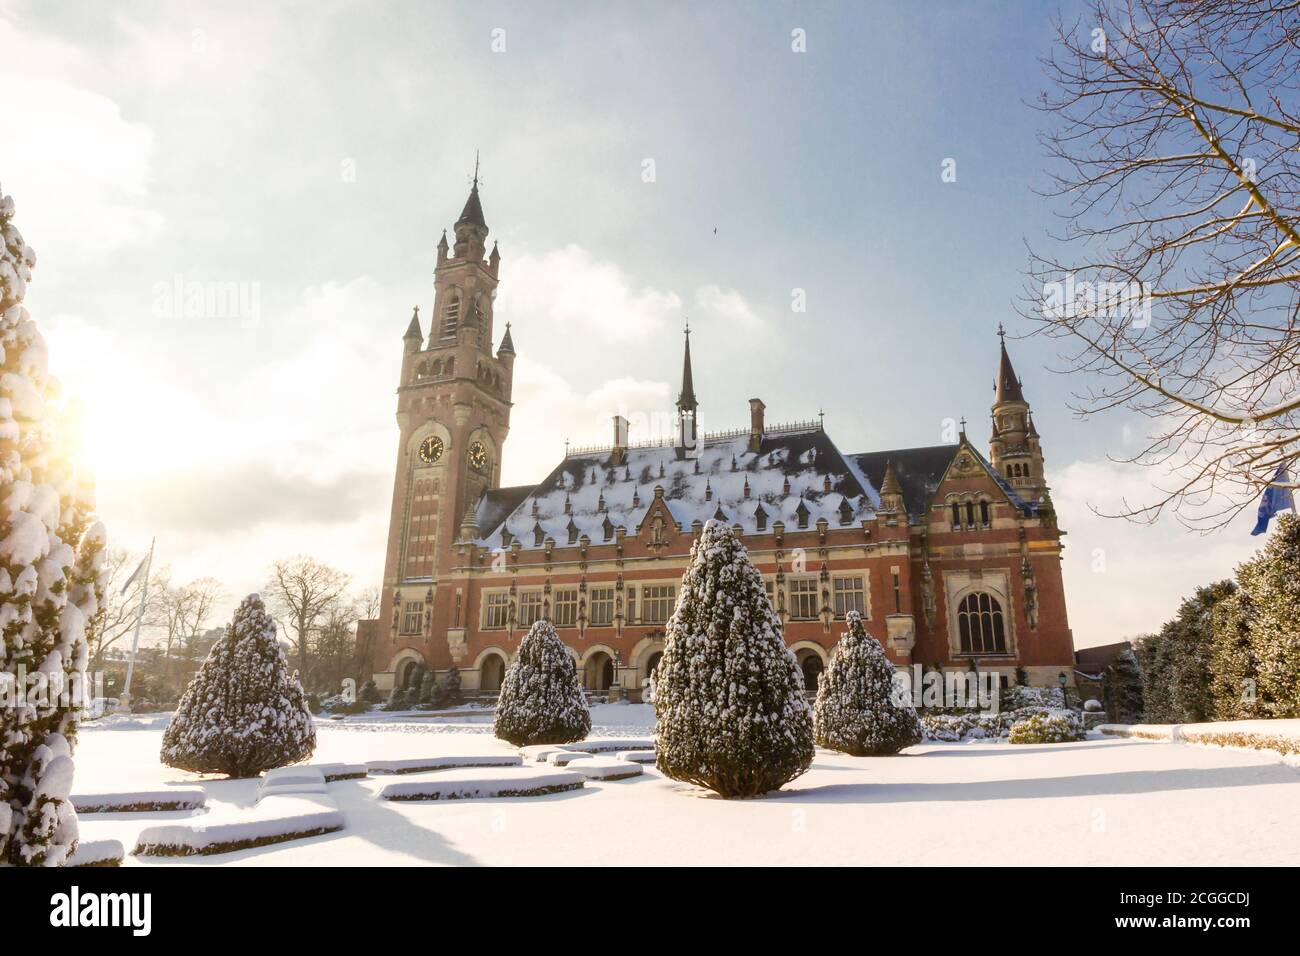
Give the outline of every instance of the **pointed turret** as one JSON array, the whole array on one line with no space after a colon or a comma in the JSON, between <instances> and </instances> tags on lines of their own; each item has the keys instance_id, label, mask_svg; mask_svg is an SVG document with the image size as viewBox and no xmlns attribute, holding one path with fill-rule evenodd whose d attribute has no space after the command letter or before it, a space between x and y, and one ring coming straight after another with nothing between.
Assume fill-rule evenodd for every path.
<instances>
[{"instance_id":1,"label":"pointed turret","mask_svg":"<svg viewBox=\"0 0 1300 956\"><path fill-rule=\"evenodd\" d=\"M484 244L489 232L485 219L479 194L478 161L476 155L476 164L473 182L470 193L459 217L454 224L455 242L454 254L458 258L468 258L477 262L482 260L484 252Z\"/></svg>"},{"instance_id":2,"label":"pointed turret","mask_svg":"<svg viewBox=\"0 0 1300 956\"><path fill-rule=\"evenodd\" d=\"M446 260L449 248L446 230L444 229L440 240L437 246L438 262L440 263Z\"/></svg>"},{"instance_id":3,"label":"pointed turret","mask_svg":"<svg viewBox=\"0 0 1300 956\"><path fill-rule=\"evenodd\" d=\"M463 225L471 225L487 229L478 189L478 181L476 176L469 196L455 225L459 227Z\"/></svg>"},{"instance_id":4,"label":"pointed turret","mask_svg":"<svg viewBox=\"0 0 1300 956\"><path fill-rule=\"evenodd\" d=\"M995 393L994 402L995 406L1005 402L1021 402L1025 401L1022 390L1022 385L1015 372L1005 345L1005 332L1000 323L998 330L998 334L1001 341L1000 352L1000 361L995 384Z\"/></svg>"},{"instance_id":5,"label":"pointed turret","mask_svg":"<svg viewBox=\"0 0 1300 956\"><path fill-rule=\"evenodd\" d=\"M504 335L498 349L498 358L507 355L512 356L516 354L511 333L511 323L507 322Z\"/></svg>"},{"instance_id":6,"label":"pointed turret","mask_svg":"<svg viewBox=\"0 0 1300 956\"><path fill-rule=\"evenodd\" d=\"M887 461L879 492L880 502L880 511L887 514L901 514L904 510L904 504L902 488L891 460Z\"/></svg>"},{"instance_id":7,"label":"pointed turret","mask_svg":"<svg viewBox=\"0 0 1300 956\"><path fill-rule=\"evenodd\" d=\"M497 243L495 241L489 257L489 268L495 276L499 273L500 254Z\"/></svg>"},{"instance_id":8,"label":"pointed turret","mask_svg":"<svg viewBox=\"0 0 1300 956\"><path fill-rule=\"evenodd\" d=\"M677 400L679 435L677 450L679 458L692 457L695 453L698 445L697 422L697 411L698 405L694 391L690 349L690 331L688 323L684 329L685 339L682 386Z\"/></svg>"},{"instance_id":9,"label":"pointed turret","mask_svg":"<svg viewBox=\"0 0 1300 956\"><path fill-rule=\"evenodd\" d=\"M423 338L419 320L418 304L414 308L412 317L403 338L408 351L418 351L421 342Z\"/></svg>"},{"instance_id":10,"label":"pointed turret","mask_svg":"<svg viewBox=\"0 0 1300 956\"><path fill-rule=\"evenodd\" d=\"M989 462L1025 500L1037 500L1045 491L1042 454L1038 433L1033 423L1029 403L1025 400L1021 382L1016 374L1006 347L1004 329L999 325L1000 352L992 409L993 428L989 446Z\"/></svg>"},{"instance_id":11,"label":"pointed turret","mask_svg":"<svg viewBox=\"0 0 1300 956\"><path fill-rule=\"evenodd\" d=\"M687 409L694 411L697 407L697 402L694 390L690 346L690 332L688 323L684 331L685 342L681 391L676 404L679 410Z\"/></svg>"}]
</instances>

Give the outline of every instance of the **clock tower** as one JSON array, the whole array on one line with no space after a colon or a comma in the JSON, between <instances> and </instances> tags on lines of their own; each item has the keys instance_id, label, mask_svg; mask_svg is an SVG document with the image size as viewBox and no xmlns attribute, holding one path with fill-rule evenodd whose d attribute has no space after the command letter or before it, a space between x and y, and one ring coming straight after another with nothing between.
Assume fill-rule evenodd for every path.
<instances>
[{"instance_id":1,"label":"clock tower","mask_svg":"<svg viewBox=\"0 0 1300 956\"><path fill-rule=\"evenodd\" d=\"M449 245L445 230L437 248L434 295L426 340L417 306L404 336L397 408L399 440L377 639L395 650L403 646L418 652L430 669L450 666L446 642L432 641L434 620L439 617L439 577L447 571L462 521L485 490L499 486L501 453L508 431L515 354L508 323L498 349L493 355L493 304L499 277L500 255L495 244L485 256L488 228L483 214L477 172L468 198L453 228L454 243Z\"/></svg>"}]
</instances>

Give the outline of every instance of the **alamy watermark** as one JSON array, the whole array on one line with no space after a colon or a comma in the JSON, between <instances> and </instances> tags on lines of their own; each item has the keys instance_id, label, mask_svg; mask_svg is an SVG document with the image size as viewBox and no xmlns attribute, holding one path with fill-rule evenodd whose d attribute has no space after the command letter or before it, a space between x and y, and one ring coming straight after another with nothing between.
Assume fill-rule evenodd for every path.
<instances>
[{"instance_id":1,"label":"alamy watermark","mask_svg":"<svg viewBox=\"0 0 1300 956\"><path fill-rule=\"evenodd\" d=\"M159 319L236 319L242 328L256 328L260 321L260 282L244 280L188 280L178 272L171 280L155 283L152 289L152 314Z\"/></svg>"},{"instance_id":2,"label":"alamy watermark","mask_svg":"<svg viewBox=\"0 0 1300 956\"><path fill-rule=\"evenodd\" d=\"M1093 318L1109 318L1130 321L1134 328L1148 328L1151 318L1151 289L1147 283L1134 280L1123 282L1102 282L1078 281L1073 274L1067 274L1064 280L1045 283L1042 292L1042 309L1044 316L1050 319Z\"/></svg>"}]
</instances>

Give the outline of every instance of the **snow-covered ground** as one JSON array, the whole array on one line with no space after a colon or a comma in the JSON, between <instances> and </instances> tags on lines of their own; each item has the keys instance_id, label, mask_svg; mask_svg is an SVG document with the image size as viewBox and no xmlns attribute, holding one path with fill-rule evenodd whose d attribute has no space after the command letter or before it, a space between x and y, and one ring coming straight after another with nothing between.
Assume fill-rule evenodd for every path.
<instances>
[{"instance_id":1,"label":"snow-covered ground","mask_svg":"<svg viewBox=\"0 0 1300 956\"><path fill-rule=\"evenodd\" d=\"M726 801L663 777L649 764L643 776L612 782L588 781L583 789L537 797L426 802L378 801L377 792L395 781L427 779L421 775L344 780L327 785L346 821L342 832L210 857L126 858L126 865L720 864L811 865L839 864L996 866L1021 864L1148 865L1300 865L1300 770L1270 753L1109 737L1067 744L1016 747L1005 743L925 744L891 758L855 758L819 751L812 769L781 792L750 801ZM85 725L77 751L75 793L203 787L210 812L255 804L258 782L209 779L163 767L157 759L165 717L111 718ZM440 756L514 753L515 749L491 736L490 717L422 719L318 721L318 747L312 763L413 759ZM83 840L118 839L129 849L145 826L193 820L191 813L83 814ZM651 709L642 705L603 705L593 708L593 736L646 737Z\"/></svg>"}]
</instances>

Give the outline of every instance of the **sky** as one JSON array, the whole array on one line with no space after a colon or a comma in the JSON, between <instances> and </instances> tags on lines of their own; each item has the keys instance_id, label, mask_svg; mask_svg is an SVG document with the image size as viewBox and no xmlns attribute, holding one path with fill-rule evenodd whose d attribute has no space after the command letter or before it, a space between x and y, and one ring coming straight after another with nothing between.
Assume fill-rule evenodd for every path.
<instances>
[{"instance_id":1,"label":"sky","mask_svg":"<svg viewBox=\"0 0 1300 956\"><path fill-rule=\"evenodd\" d=\"M683 321L689 316L701 428L746 427L749 397L762 397L771 423L816 417L844 453L941 443L953 419L969 418L971 438L986 443L999 322L1033 408L1065 540L1065 590L1077 647L1111 642L1155 630L1196 586L1227 576L1259 546L1247 514L1215 536L1194 535L1168 519L1149 527L1098 516L1109 504L1151 500L1152 472L1110 460L1140 449L1147 423L1122 412L1080 421L1067 407L1077 382L1016 312L1030 245L1043 240L1061 211L1034 191L1046 183L1036 98L1051 37L1052 3L500 3L42 3L0 0L0 74L7 116L0 126L0 188L17 203L16 223L39 258L26 303L48 338L52 369L80 414L81 440L113 546L143 552L153 538L174 582L215 576L228 592L221 613L264 584L273 559L306 552L349 572L357 590L380 584L396 454L395 387L410 310L431 311L436 242L464 205L478 154L484 212L502 257L496 325L510 320L518 354L510 435L503 452L503 483L540 481L572 443L606 442L616 413L664 427L679 385Z\"/></svg>"}]
</instances>

